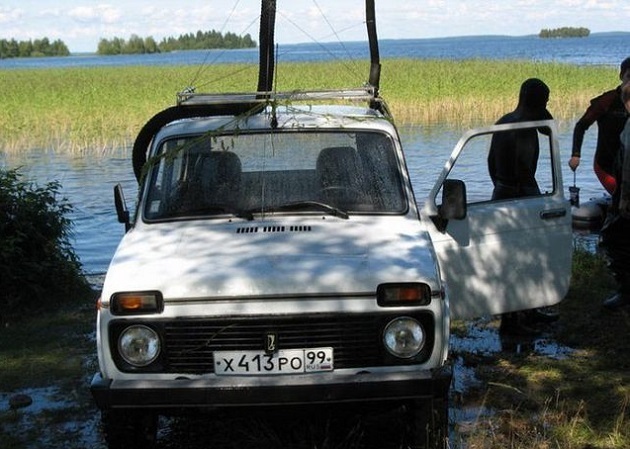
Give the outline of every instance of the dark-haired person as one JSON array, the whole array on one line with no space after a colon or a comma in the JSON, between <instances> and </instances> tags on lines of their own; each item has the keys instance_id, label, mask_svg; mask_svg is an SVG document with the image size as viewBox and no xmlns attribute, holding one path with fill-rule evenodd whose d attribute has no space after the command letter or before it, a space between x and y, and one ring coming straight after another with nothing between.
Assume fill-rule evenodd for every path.
<instances>
[{"instance_id":1,"label":"dark-haired person","mask_svg":"<svg viewBox=\"0 0 630 449\"><path fill-rule=\"evenodd\" d=\"M493 135L488 156L488 170L494 186L492 198L494 200L535 195L539 195L540 191L535 176L538 162L539 152L538 131L534 129L529 129L499 133ZM546 107L549 97L549 88L544 82L536 78L530 78L522 83L519 94L519 99L516 109L500 118L495 124L504 124L528 121L543 120L548 120L553 118Z\"/></svg>"},{"instance_id":2,"label":"dark-haired person","mask_svg":"<svg viewBox=\"0 0 630 449\"><path fill-rule=\"evenodd\" d=\"M604 307L610 310L616 310L620 308L630 306L630 119L627 119L624 127L620 135L621 146L620 144L615 160L615 169L614 173L617 180L616 189L613 194L611 206L608 211L604 225L601 232L601 246L604 250L610 270L618 284L618 291L603 302ZM630 112L630 80L621 87L621 100L629 114Z\"/></svg>"},{"instance_id":3,"label":"dark-haired person","mask_svg":"<svg viewBox=\"0 0 630 449\"><path fill-rule=\"evenodd\" d=\"M540 152L538 134L544 130L526 129L497 133L493 134L490 146L487 163L490 176L494 185L492 200L499 200L526 196L541 195L535 176ZM530 121L549 120L553 118L547 107L550 91L547 85L538 78L530 78L523 82L520 88L518 103L516 109L500 118L495 124L504 124ZM532 335L538 332L529 325L541 322L551 322L557 320L558 314L545 312L540 309L532 309L525 311L508 313L501 315L501 322L500 333L504 335Z\"/></svg>"},{"instance_id":4,"label":"dark-haired person","mask_svg":"<svg viewBox=\"0 0 630 449\"><path fill-rule=\"evenodd\" d=\"M605 92L599 96L592 99L589 106L582 117L575 124L573 135L572 153L569 162L570 167L574 172L580 164L581 149L585 133L592 124L597 122L598 130L597 144L594 159L594 170L602 186L611 194L615 191L616 183L613 166L620 143L619 136L626 122L627 112L620 99L621 85L630 80L630 56L621 62L619 77L621 84L614 89Z\"/></svg>"}]
</instances>

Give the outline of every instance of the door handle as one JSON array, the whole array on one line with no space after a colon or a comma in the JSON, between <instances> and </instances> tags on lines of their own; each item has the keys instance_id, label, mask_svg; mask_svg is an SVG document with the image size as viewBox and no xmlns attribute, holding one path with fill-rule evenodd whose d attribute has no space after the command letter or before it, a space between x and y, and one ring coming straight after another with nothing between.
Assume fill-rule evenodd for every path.
<instances>
[{"instance_id":1,"label":"door handle","mask_svg":"<svg viewBox=\"0 0 630 449\"><path fill-rule=\"evenodd\" d=\"M564 217L567 213L565 208L561 208L557 209L553 209L540 212L540 218L544 220L558 218Z\"/></svg>"}]
</instances>

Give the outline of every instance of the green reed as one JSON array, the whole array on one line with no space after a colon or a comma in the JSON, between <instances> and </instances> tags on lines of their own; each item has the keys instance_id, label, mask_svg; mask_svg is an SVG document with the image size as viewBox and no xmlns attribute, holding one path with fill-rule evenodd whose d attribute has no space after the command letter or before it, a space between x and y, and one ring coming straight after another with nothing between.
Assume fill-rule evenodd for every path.
<instances>
[{"instance_id":1,"label":"green reed","mask_svg":"<svg viewBox=\"0 0 630 449\"><path fill-rule=\"evenodd\" d=\"M208 66L158 67L107 67L13 70L0 70L0 106L0 151L17 151L36 148L49 148L66 151L128 147L142 126L153 114L175 103L175 94L190 85L195 86L199 92L250 92L256 89L258 68L252 64L221 64ZM541 77L550 87L551 93L549 108L557 119L572 120L587 107L590 98L615 85L618 81L616 69L609 67L580 67L566 64L511 61L466 60L462 61L392 59L382 60L381 93L388 103L397 121L402 124L418 124L439 123L465 127L480 124L489 124L515 107L521 82L528 77ZM368 62L363 59L320 63L282 63L277 66L275 88L279 90L341 88L362 86L368 78Z\"/></svg>"}]
</instances>

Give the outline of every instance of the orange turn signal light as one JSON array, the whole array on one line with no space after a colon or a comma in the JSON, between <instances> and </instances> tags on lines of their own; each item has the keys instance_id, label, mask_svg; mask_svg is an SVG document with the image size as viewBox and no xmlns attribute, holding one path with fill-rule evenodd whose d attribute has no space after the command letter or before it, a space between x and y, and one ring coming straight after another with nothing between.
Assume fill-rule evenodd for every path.
<instances>
[{"instance_id":1,"label":"orange turn signal light","mask_svg":"<svg viewBox=\"0 0 630 449\"><path fill-rule=\"evenodd\" d=\"M111 310L113 315L127 315L148 314L159 313L163 311L163 299L162 294L158 291L148 291L146 292L127 292L114 294L111 299Z\"/></svg>"},{"instance_id":2,"label":"orange turn signal light","mask_svg":"<svg viewBox=\"0 0 630 449\"><path fill-rule=\"evenodd\" d=\"M377 302L379 306L387 307L398 306L421 306L430 304L431 300L431 289L427 284L421 283L387 283L381 284L377 287Z\"/></svg>"}]
</instances>

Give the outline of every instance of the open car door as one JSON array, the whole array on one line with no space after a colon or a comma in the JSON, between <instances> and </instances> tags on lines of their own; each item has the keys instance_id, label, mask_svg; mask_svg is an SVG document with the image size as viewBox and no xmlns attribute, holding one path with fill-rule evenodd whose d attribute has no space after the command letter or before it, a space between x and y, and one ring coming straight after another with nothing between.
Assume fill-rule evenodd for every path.
<instances>
[{"instance_id":1,"label":"open car door","mask_svg":"<svg viewBox=\"0 0 630 449\"><path fill-rule=\"evenodd\" d=\"M441 275L446 282L453 318L469 318L552 305L563 299L569 287L571 269L572 239L570 204L564 196L561 172L561 163L554 120L499 125L469 131L461 138L421 210L421 215L432 237L440 265ZM540 192L538 195L492 201L493 184L487 169L488 152L493 134L528 128L537 130L540 150L536 176Z\"/></svg>"}]
</instances>

